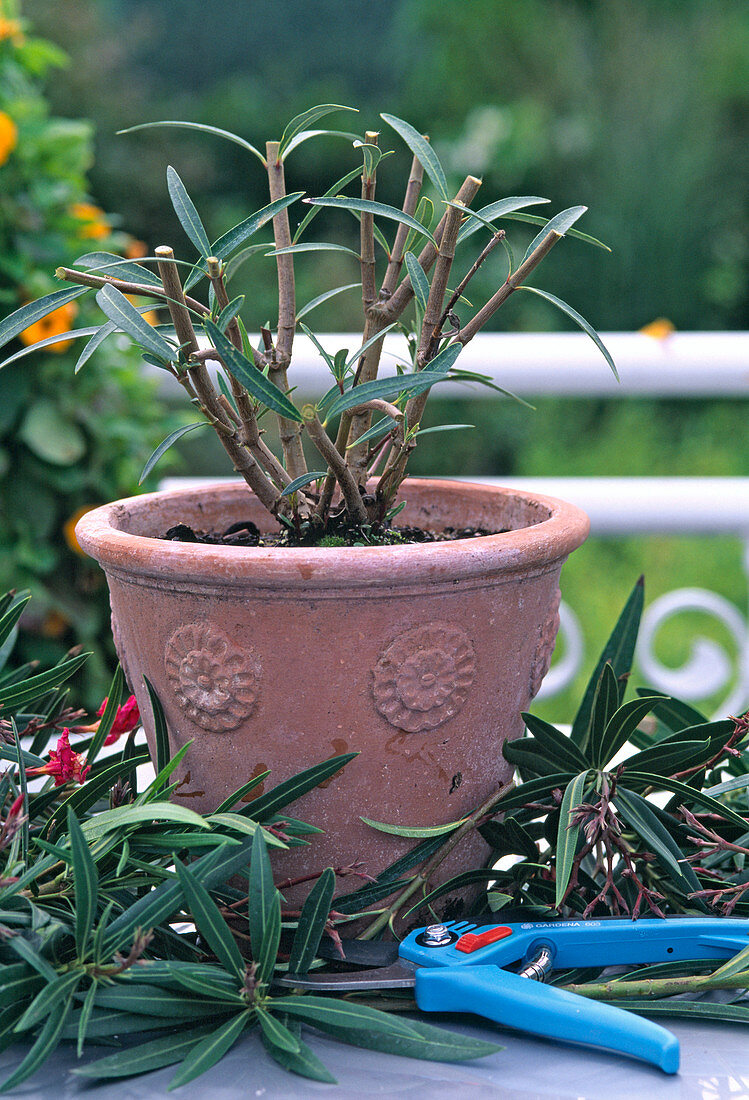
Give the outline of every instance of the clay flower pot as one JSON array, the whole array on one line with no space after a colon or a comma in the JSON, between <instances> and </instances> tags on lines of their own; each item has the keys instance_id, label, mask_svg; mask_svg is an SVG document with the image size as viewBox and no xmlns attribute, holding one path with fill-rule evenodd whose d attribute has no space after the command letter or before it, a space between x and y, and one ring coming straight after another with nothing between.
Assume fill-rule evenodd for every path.
<instances>
[{"instance_id":1,"label":"clay flower pot","mask_svg":"<svg viewBox=\"0 0 749 1100\"><path fill-rule=\"evenodd\" d=\"M174 798L199 811L209 811L248 779L270 768L274 784L319 761L353 749L360 753L340 774L296 803L291 812L325 830L309 847L275 856L281 878L363 860L367 873L375 875L415 843L366 827L359 816L404 825L431 825L456 820L485 800L512 773L501 752L504 740L522 734L521 711L527 708L548 668L558 626L559 576L563 561L588 535L588 519L579 509L551 498L466 483L414 479L404 482L402 522L436 530L473 525L506 533L442 543L366 548L262 549L173 543L158 538L179 521L204 529L247 518L268 529L267 515L242 484L150 494L119 501L87 513L76 527L79 544L102 565L108 578L116 646L152 739L143 674L153 683L165 710L173 752L192 739ZM449 869L481 853L456 851ZM355 888L359 881L345 877L339 886Z\"/></svg>"}]
</instances>

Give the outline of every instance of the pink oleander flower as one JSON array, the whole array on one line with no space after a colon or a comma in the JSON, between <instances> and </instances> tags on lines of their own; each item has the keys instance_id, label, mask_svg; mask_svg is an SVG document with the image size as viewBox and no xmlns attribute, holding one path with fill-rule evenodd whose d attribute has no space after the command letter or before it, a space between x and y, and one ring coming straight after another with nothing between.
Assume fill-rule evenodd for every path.
<instances>
[{"instance_id":1,"label":"pink oleander flower","mask_svg":"<svg viewBox=\"0 0 749 1100\"><path fill-rule=\"evenodd\" d=\"M121 735L132 731L140 722L140 717L138 705L135 696L131 695L118 709L110 732L105 740L105 746L117 741ZM96 715L101 718L107 705L108 697L105 697Z\"/></svg>"},{"instance_id":2,"label":"pink oleander flower","mask_svg":"<svg viewBox=\"0 0 749 1100\"><path fill-rule=\"evenodd\" d=\"M26 769L27 777L33 777L43 775L50 775L54 777L55 786L61 786L71 781L83 784L91 766L86 766L85 759L71 748L69 740L69 730L65 727L57 743L56 749L50 750L50 759L48 763L39 767L30 767Z\"/></svg>"},{"instance_id":3,"label":"pink oleander flower","mask_svg":"<svg viewBox=\"0 0 749 1100\"><path fill-rule=\"evenodd\" d=\"M131 695L118 709L111 729L103 744L108 745L115 743L123 734L128 733L140 723L140 717L138 705L135 696ZM96 733L99 727L100 721L87 726L75 726L76 732L83 733ZM109 697L105 697L97 713L99 720L103 716Z\"/></svg>"}]
</instances>

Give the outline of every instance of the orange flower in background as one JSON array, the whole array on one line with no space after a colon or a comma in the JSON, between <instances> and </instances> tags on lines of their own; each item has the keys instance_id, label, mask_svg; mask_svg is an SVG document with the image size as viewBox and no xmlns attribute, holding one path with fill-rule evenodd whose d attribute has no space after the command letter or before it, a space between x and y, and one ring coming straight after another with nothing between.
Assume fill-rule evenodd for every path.
<instances>
[{"instance_id":1,"label":"orange flower in background","mask_svg":"<svg viewBox=\"0 0 749 1100\"><path fill-rule=\"evenodd\" d=\"M78 311L78 306L74 301L63 305L27 328L19 334L19 338L25 345L29 346L49 337L61 335L71 330L73 321ZM49 346L44 350L58 354L63 352L71 345L72 341L64 340Z\"/></svg>"},{"instance_id":2,"label":"orange flower in background","mask_svg":"<svg viewBox=\"0 0 749 1100\"><path fill-rule=\"evenodd\" d=\"M662 341L675 332L675 327L669 319L665 318L658 318L638 330L640 333Z\"/></svg>"},{"instance_id":3,"label":"orange flower in background","mask_svg":"<svg viewBox=\"0 0 749 1100\"><path fill-rule=\"evenodd\" d=\"M7 113L0 111L0 165L4 165L16 146L18 133L16 124L13 120Z\"/></svg>"},{"instance_id":4,"label":"orange flower in background","mask_svg":"<svg viewBox=\"0 0 749 1100\"><path fill-rule=\"evenodd\" d=\"M68 547L76 553L84 557L86 557L77 540L75 533L75 528L80 518L93 508L96 505L88 505L77 509L63 525L63 536Z\"/></svg>"},{"instance_id":5,"label":"orange flower in background","mask_svg":"<svg viewBox=\"0 0 749 1100\"><path fill-rule=\"evenodd\" d=\"M57 639L63 637L71 625L69 620L57 610L53 610L45 616L40 628L40 632L43 637Z\"/></svg>"},{"instance_id":6,"label":"orange flower in background","mask_svg":"<svg viewBox=\"0 0 749 1100\"><path fill-rule=\"evenodd\" d=\"M141 314L141 315L145 321L152 326L156 326L160 323L158 312L152 308ZM134 306L138 307L147 301L135 295L126 294L125 296Z\"/></svg>"},{"instance_id":7,"label":"orange flower in background","mask_svg":"<svg viewBox=\"0 0 749 1100\"><path fill-rule=\"evenodd\" d=\"M14 45L18 46L23 44L24 38L20 24L17 20L0 17L0 41L11 39Z\"/></svg>"},{"instance_id":8,"label":"orange flower in background","mask_svg":"<svg viewBox=\"0 0 749 1100\"><path fill-rule=\"evenodd\" d=\"M148 255L148 249L146 243L140 240L131 237L125 249L125 257L128 259L137 259Z\"/></svg>"},{"instance_id":9,"label":"orange flower in background","mask_svg":"<svg viewBox=\"0 0 749 1100\"><path fill-rule=\"evenodd\" d=\"M83 223L78 230L78 236L83 239L101 239L110 236L112 231L103 210L93 204L81 202L73 204L69 210L70 214Z\"/></svg>"}]
</instances>

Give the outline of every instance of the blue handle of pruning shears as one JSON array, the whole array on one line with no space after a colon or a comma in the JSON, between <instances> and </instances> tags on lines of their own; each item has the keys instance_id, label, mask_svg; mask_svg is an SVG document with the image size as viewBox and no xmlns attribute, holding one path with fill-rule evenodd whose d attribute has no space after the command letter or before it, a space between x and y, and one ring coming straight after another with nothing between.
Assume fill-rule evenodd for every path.
<instances>
[{"instance_id":1,"label":"blue handle of pruning shears","mask_svg":"<svg viewBox=\"0 0 749 1100\"><path fill-rule=\"evenodd\" d=\"M416 964L416 1003L425 1011L470 1011L509 1026L556 1039L607 1048L654 1064L670 1074L678 1071L678 1040L665 1028L621 1009L593 1001L502 969L517 963L521 968L545 951L549 969L728 958L749 945L749 921L717 918L674 918L668 919L538 922L480 925L468 922L446 922L443 942L433 944L423 928L411 933L400 946L399 955Z\"/></svg>"},{"instance_id":2,"label":"blue handle of pruning shears","mask_svg":"<svg viewBox=\"0 0 749 1100\"><path fill-rule=\"evenodd\" d=\"M668 1073L676 1073L679 1065L679 1042L669 1031L651 1021L616 1008L531 980L490 965L421 969L416 972L415 996L418 1007L425 1011L474 1012L498 1023L557 1040L581 1043L616 1051L655 1064Z\"/></svg>"}]
</instances>

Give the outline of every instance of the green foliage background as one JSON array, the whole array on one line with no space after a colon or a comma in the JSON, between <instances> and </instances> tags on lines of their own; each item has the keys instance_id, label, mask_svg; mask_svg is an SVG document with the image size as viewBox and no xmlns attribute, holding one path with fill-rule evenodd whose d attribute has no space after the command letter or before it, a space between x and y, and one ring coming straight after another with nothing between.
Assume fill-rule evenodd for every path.
<instances>
[{"instance_id":1,"label":"green foliage background","mask_svg":"<svg viewBox=\"0 0 749 1100\"><path fill-rule=\"evenodd\" d=\"M110 341L106 355L93 358L77 377L73 371L80 346L48 349L13 363L0 372L0 587L30 588L34 595L32 609L25 615L18 655L56 661L68 647L80 642L94 651L78 690L90 705L100 702L113 658L106 587L100 570L78 551L68 523L80 510L134 492L145 457L164 433L165 417L153 382L142 379L139 356L125 343ZM91 204L88 176L93 160L93 129L89 122L52 116L44 94L45 83L55 80L67 58L56 46L26 33L0 41L0 110L16 122L17 142L0 171L0 305L5 315L26 301L55 290L54 269L98 245L122 250L131 238L106 226L110 223L100 211L102 239L85 236L86 223L73 211L76 204ZM65 325L84 326L92 320L91 306L85 305ZM15 5L4 5L0 15L14 14Z\"/></svg>"}]
</instances>

